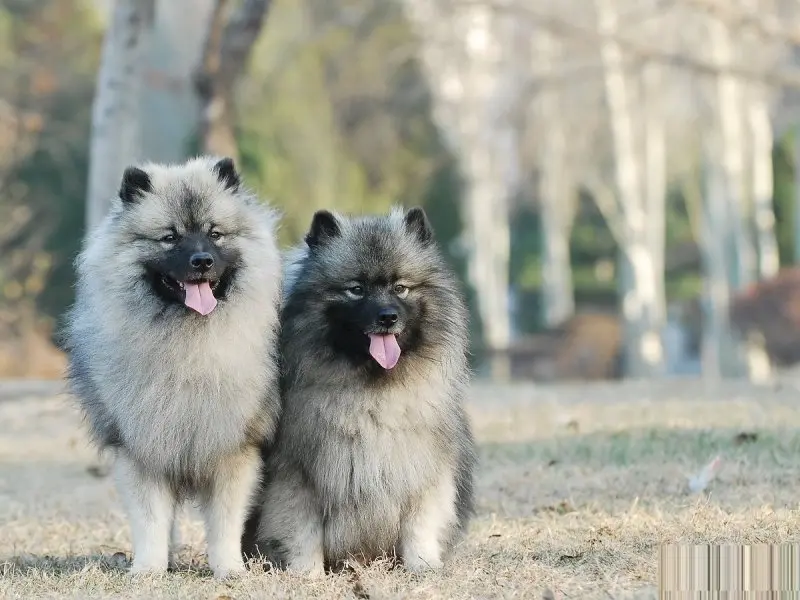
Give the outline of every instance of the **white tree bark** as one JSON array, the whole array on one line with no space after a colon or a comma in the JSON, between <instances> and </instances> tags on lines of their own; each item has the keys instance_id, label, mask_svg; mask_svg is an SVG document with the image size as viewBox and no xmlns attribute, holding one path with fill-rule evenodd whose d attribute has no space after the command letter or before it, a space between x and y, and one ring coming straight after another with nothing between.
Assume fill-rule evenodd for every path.
<instances>
[{"instance_id":1,"label":"white tree bark","mask_svg":"<svg viewBox=\"0 0 800 600\"><path fill-rule=\"evenodd\" d=\"M117 190L124 169L141 158L140 111L142 84L142 73L147 45L147 33L152 25L155 0L116 0L105 36L100 67L92 110L92 124L86 217L88 230L94 228L104 217Z\"/></svg>"},{"instance_id":2,"label":"white tree bark","mask_svg":"<svg viewBox=\"0 0 800 600\"><path fill-rule=\"evenodd\" d=\"M567 143L557 88L545 88L539 92L533 122L537 124L535 134L538 139L539 190L538 194L541 220L542 300L543 322L546 327L554 327L565 321L574 314L575 307L569 242L574 211L574 204L567 173ZM551 34L545 31L540 31L535 34L533 62L546 74L554 73L558 53L556 41Z\"/></svg>"},{"instance_id":3,"label":"white tree bark","mask_svg":"<svg viewBox=\"0 0 800 600\"><path fill-rule=\"evenodd\" d=\"M793 165L794 167L794 208L793 231L794 253L794 259L796 263L800 263L800 124L795 127L793 143L794 157Z\"/></svg>"},{"instance_id":4,"label":"white tree bark","mask_svg":"<svg viewBox=\"0 0 800 600\"><path fill-rule=\"evenodd\" d=\"M778 245L775 230L775 214L773 204L773 195L774 191L772 158L773 132L765 90L759 86L751 89L748 100L748 122L750 130L751 147L750 156L752 161L751 168L752 195L758 257L758 279L766 279L775 276L780 268Z\"/></svg>"},{"instance_id":5,"label":"white tree bark","mask_svg":"<svg viewBox=\"0 0 800 600\"><path fill-rule=\"evenodd\" d=\"M717 145L707 141L705 151L707 161L706 172L705 200L700 222L701 229L700 246L704 275L704 290L702 344L702 372L705 377L717 379L729 374L733 365L734 357L731 328L729 318L731 288L729 279L731 271L727 241L731 218L727 197L727 175L717 156Z\"/></svg>"},{"instance_id":6,"label":"white tree bark","mask_svg":"<svg viewBox=\"0 0 800 600\"><path fill-rule=\"evenodd\" d=\"M511 373L507 354L511 338L508 272L510 247L508 216L509 183L515 176L507 170L516 146L509 130L509 124L498 123L498 108L508 105L502 100L506 90L501 90L505 73L500 72L501 54L497 37L497 18L488 7L475 5L466 8L466 61L463 78L464 96L461 136L462 154L470 184L465 199L469 215L468 226L471 241L470 272L477 294L485 342L492 356L491 367L493 379L506 379Z\"/></svg>"},{"instance_id":7,"label":"white tree bark","mask_svg":"<svg viewBox=\"0 0 800 600\"><path fill-rule=\"evenodd\" d=\"M624 68L622 50L614 38L618 25L613 3L608 0L595 0L599 31L602 38L601 55L604 71L604 82L609 113L615 158L615 175L619 206L616 212L621 223L615 229L620 232L619 242L622 255L622 311L625 323L625 369L627 375L635 378L656 376L662 373L664 359L661 315L665 314L663 293L659 296L659 290L663 290L663 271L658 272L649 235L653 228L648 222L647 206L644 200L645 193L640 174L640 164L637 158L634 114Z\"/></svg>"},{"instance_id":8,"label":"white tree bark","mask_svg":"<svg viewBox=\"0 0 800 600\"><path fill-rule=\"evenodd\" d=\"M724 175L725 194L730 208L731 227L728 233L728 247L734 259L731 263L730 279L734 289L739 289L755 281L756 252L748 226L747 209L744 197L745 176L744 161L746 143L743 128L743 86L736 76L723 70L733 63L735 58L732 45L731 34L726 24L712 16L709 22L709 42L712 59L722 70L716 77L716 110L720 134L718 150Z\"/></svg>"},{"instance_id":9,"label":"white tree bark","mask_svg":"<svg viewBox=\"0 0 800 600\"><path fill-rule=\"evenodd\" d=\"M644 114L644 168L645 180L644 189L648 228L647 236L650 243L650 252L653 261L655 294L655 300L650 307L650 327L663 332L666 326L666 299L665 276L667 177L666 119L663 103L663 68L655 63L649 63L643 68L644 100L642 108Z\"/></svg>"},{"instance_id":10,"label":"white tree bark","mask_svg":"<svg viewBox=\"0 0 800 600\"><path fill-rule=\"evenodd\" d=\"M421 35L424 63L434 95L436 117L454 151L460 158L468 185L465 194L463 212L468 253L469 278L476 292L485 345L493 357L491 365L493 378L503 379L509 376L508 350L511 338L509 283L508 279L510 243L508 219L508 201L518 178L514 132L502 116L514 93L502 57L497 32L500 25L491 7L478 4L469 4L456 7L427 0L408 0L406 6Z\"/></svg>"}]
</instances>

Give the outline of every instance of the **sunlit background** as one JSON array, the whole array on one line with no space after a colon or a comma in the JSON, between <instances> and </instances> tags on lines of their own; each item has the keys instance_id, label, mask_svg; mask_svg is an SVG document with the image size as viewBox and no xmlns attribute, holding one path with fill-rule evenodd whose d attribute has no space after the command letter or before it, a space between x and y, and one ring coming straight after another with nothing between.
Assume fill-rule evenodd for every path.
<instances>
[{"instance_id":1,"label":"sunlit background","mask_svg":"<svg viewBox=\"0 0 800 600\"><path fill-rule=\"evenodd\" d=\"M0 377L58 378L65 362L56 341L60 316L73 298L73 260L87 226L101 216L125 166L139 160L178 161L202 151L235 157L249 186L284 211L280 239L285 246L300 240L314 210L323 207L349 212L380 212L395 204L425 206L443 249L464 281L473 316L473 363L480 376L540 381L700 375L762 379L800 359L800 315L796 297L800 276L792 268L800 253L800 155L796 141L800 79L800 4L787 0L171 0L3 0L0 11Z\"/></svg>"}]
</instances>

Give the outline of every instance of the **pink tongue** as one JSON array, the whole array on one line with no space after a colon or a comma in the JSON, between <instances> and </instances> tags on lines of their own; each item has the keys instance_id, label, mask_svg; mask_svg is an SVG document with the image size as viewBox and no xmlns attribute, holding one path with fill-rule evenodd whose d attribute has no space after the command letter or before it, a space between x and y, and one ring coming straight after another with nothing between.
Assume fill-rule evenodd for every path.
<instances>
[{"instance_id":1,"label":"pink tongue","mask_svg":"<svg viewBox=\"0 0 800 600\"><path fill-rule=\"evenodd\" d=\"M217 305L217 301L213 294L209 284L206 280L198 283L185 282L185 299L184 301L186 306L205 316L212 312Z\"/></svg>"},{"instance_id":2,"label":"pink tongue","mask_svg":"<svg viewBox=\"0 0 800 600\"><path fill-rule=\"evenodd\" d=\"M369 334L370 340L370 355L385 369L392 369L397 363L400 357L401 351L396 339L396 336L391 334L385 335Z\"/></svg>"}]
</instances>

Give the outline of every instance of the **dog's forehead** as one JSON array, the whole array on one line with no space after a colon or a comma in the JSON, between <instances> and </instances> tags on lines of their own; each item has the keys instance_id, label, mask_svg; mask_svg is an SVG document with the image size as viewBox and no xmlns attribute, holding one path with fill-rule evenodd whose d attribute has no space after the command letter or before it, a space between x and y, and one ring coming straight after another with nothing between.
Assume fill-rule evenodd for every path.
<instances>
[{"instance_id":1,"label":"dog's forehead","mask_svg":"<svg viewBox=\"0 0 800 600\"><path fill-rule=\"evenodd\" d=\"M169 226L175 226L188 230L194 230L206 227L210 224L233 227L238 223L241 217L235 199L221 191L213 178L206 182L198 178L180 178L176 177L158 182L152 195L143 202L140 214L145 221L170 221Z\"/></svg>"},{"instance_id":2,"label":"dog's forehead","mask_svg":"<svg viewBox=\"0 0 800 600\"><path fill-rule=\"evenodd\" d=\"M352 228L346 228L341 238L333 243L326 260L328 268L337 279L348 280L388 281L408 277L412 277L427 270L426 265L427 254L415 244L411 236L387 221L376 220L371 222L366 221L353 224Z\"/></svg>"}]
</instances>

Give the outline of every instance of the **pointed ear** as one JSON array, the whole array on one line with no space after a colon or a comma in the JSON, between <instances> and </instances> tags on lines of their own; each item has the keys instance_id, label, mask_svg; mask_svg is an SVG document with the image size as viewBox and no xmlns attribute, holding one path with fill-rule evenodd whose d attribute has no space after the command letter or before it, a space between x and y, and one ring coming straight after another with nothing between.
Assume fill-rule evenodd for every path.
<instances>
[{"instance_id":1,"label":"pointed ear","mask_svg":"<svg viewBox=\"0 0 800 600\"><path fill-rule=\"evenodd\" d=\"M152 192L152 183L149 175L144 171L136 167L128 167L124 172L119 192L119 195L124 204L130 204L135 202L142 198L145 193Z\"/></svg>"},{"instance_id":2,"label":"pointed ear","mask_svg":"<svg viewBox=\"0 0 800 600\"><path fill-rule=\"evenodd\" d=\"M220 160L214 165L213 170L217 177L220 183L222 183L226 189L232 192L236 192L238 190L241 183L240 177L236 170L233 159L228 157L227 157Z\"/></svg>"},{"instance_id":3,"label":"pointed ear","mask_svg":"<svg viewBox=\"0 0 800 600\"><path fill-rule=\"evenodd\" d=\"M336 237L341 233L338 221L332 213L326 210L319 210L313 215L311 226L309 231L305 238L307 244L311 249L325 243L329 240Z\"/></svg>"},{"instance_id":4,"label":"pointed ear","mask_svg":"<svg viewBox=\"0 0 800 600\"><path fill-rule=\"evenodd\" d=\"M404 219L407 232L414 234L422 244L426 245L432 242L434 237L433 230L429 222L425 211L420 207L414 207L407 212Z\"/></svg>"}]
</instances>

